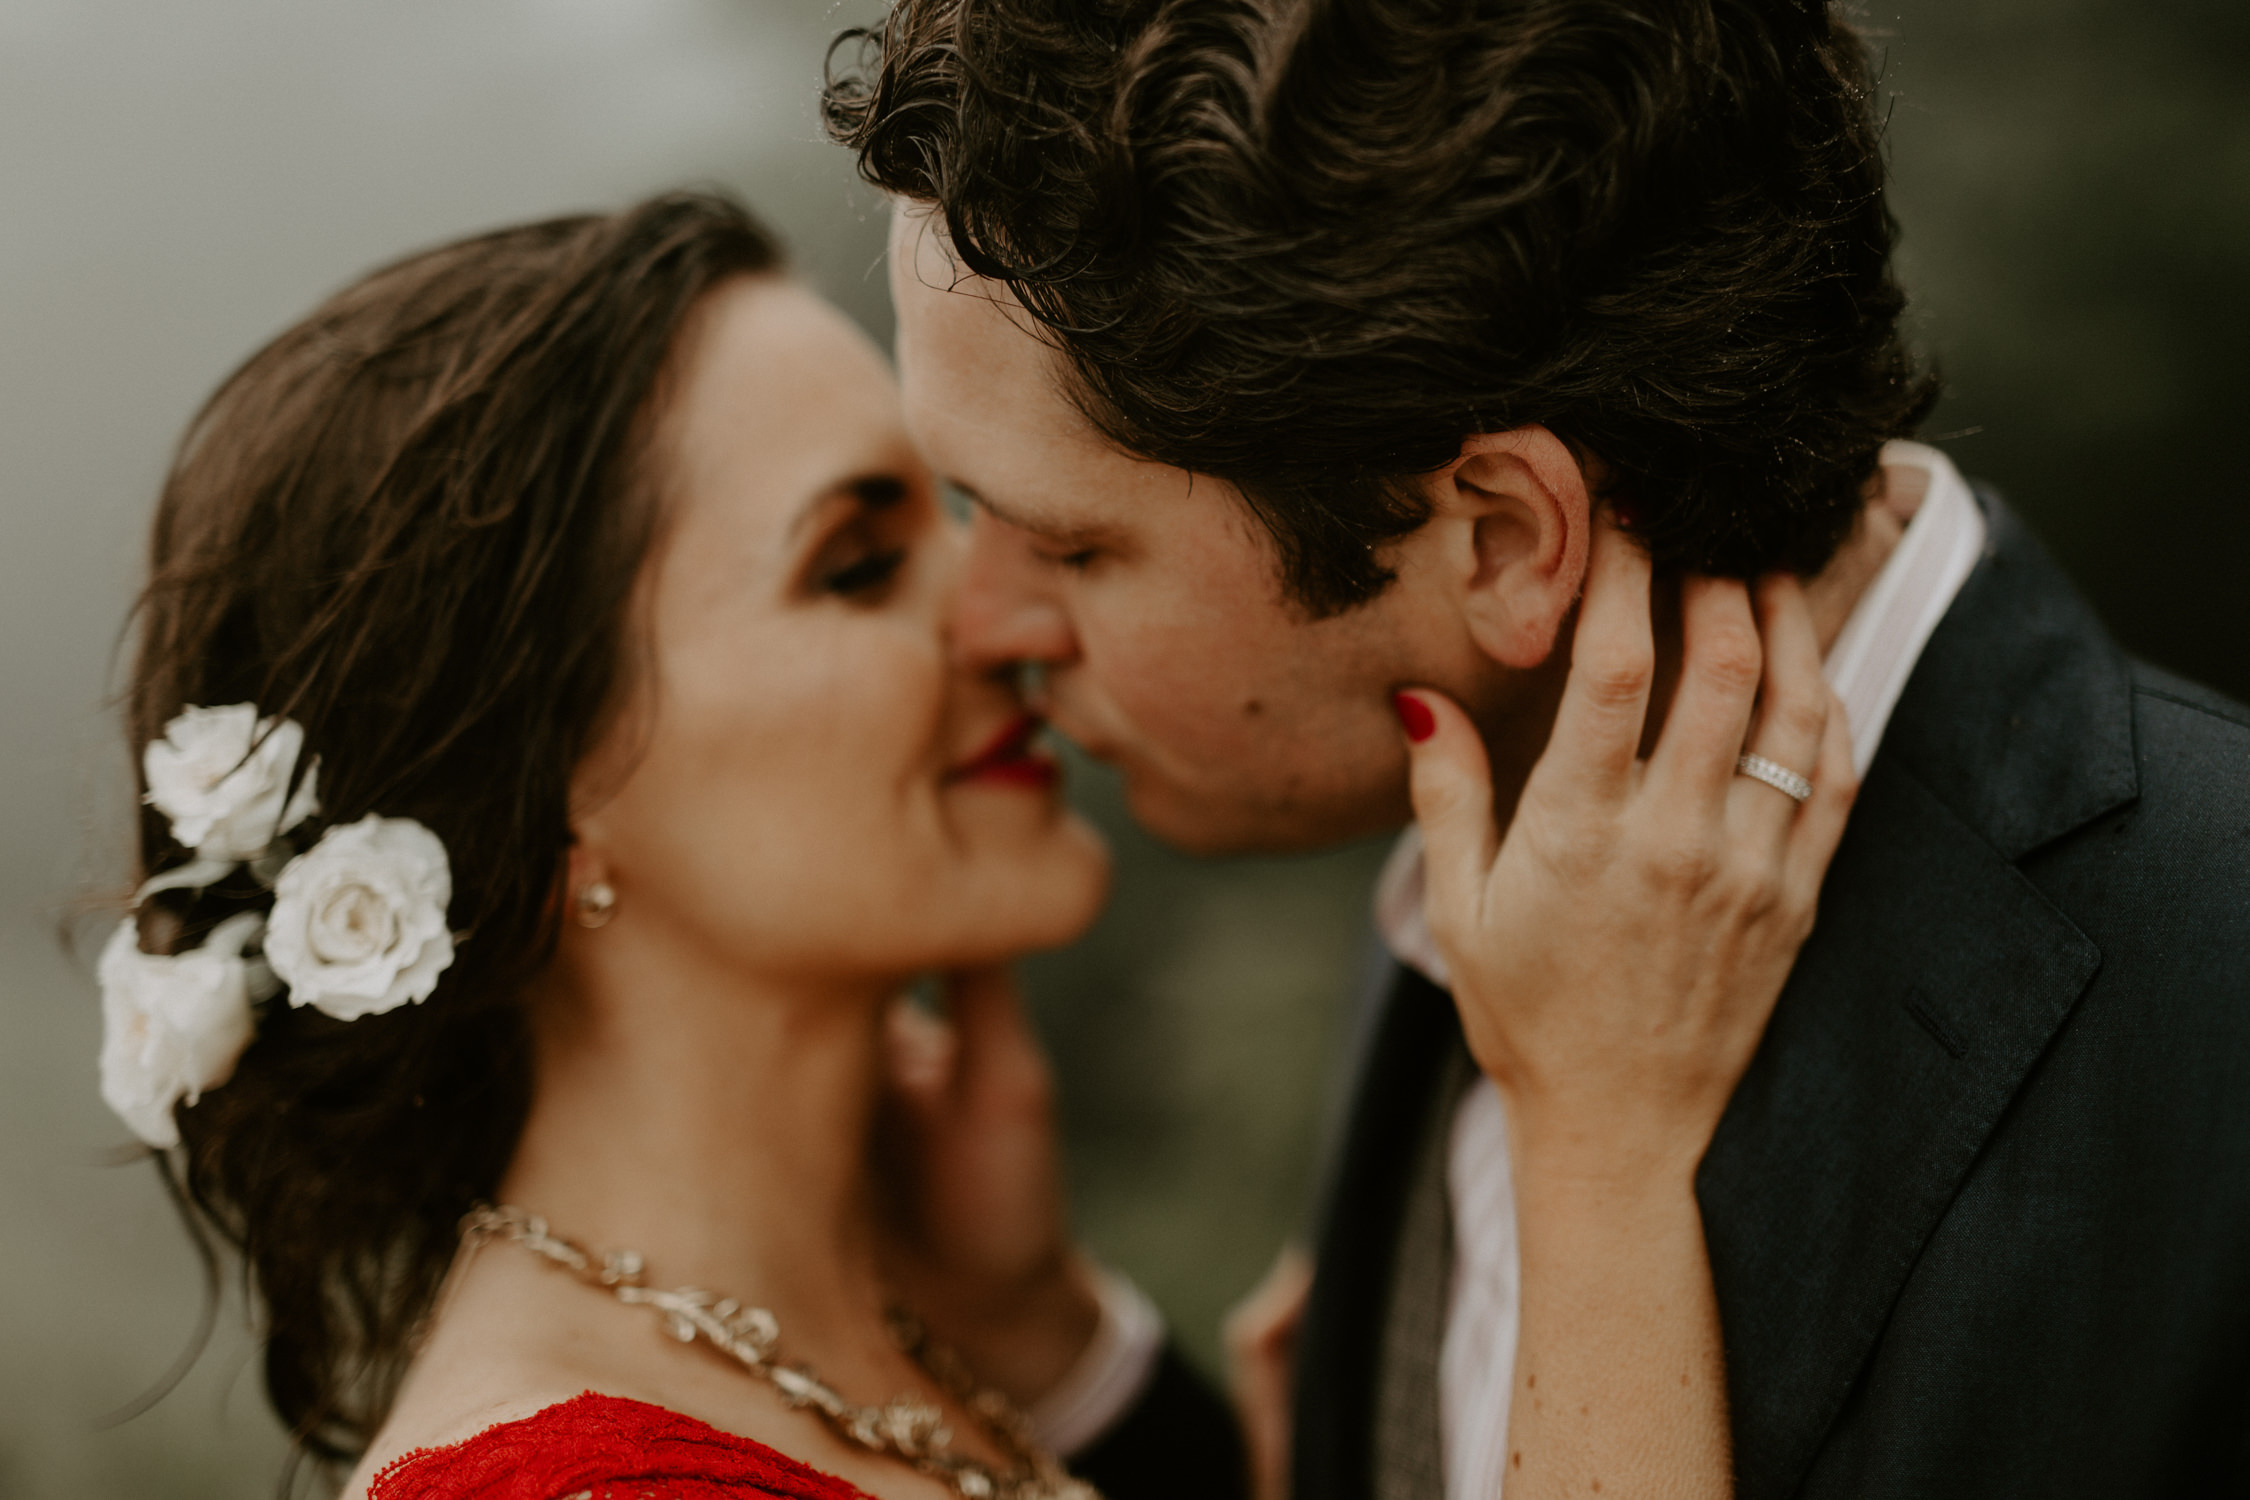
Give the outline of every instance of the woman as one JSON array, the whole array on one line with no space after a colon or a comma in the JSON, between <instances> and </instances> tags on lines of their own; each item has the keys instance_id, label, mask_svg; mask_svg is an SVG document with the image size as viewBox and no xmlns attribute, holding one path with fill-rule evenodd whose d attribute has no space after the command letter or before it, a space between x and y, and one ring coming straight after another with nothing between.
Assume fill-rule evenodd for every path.
<instances>
[{"instance_id":1,"label":"woman","mask_svg":"<svg viewBox=\"0 0 2250 1500\"><path fill-rule=\"evenodd\" d=\"M995 965L1082 931L1104 895L1104 852L1064 805L1013 685L960 670L944 647L958 542L898 425L882 360L837 314L780 275L769 239L726 202L674 195L618 215L513 228L409 259L345 291L247 362L197 419L162 497L129 707L146 790L141 897L104 956L106 1095L176 1175L192 1213L245 1255L264 1311L268 1393L306 1452L357 1463L345 1493L395 1500L476 1495L1069 1495L1075 1490L1013 1410L1055 1384L1090 1336L1096 1301L1060 1226L1040 1071ZM1530 1428L1524 1490L1656 1448L1691 1485L1725 1487L1724 1408L1707 1274L1674 1140L1684 1118L1707 1134L1800 941L1841 810L1827 798L1795 822L1725 813L1650 833L1630 794L1647 777L1701 778L1743 745L1751 697L1675 717L1649 761L1634 759L1640 722L1592 670L1573 677L1574 702L1516 826L1579 832L1565 885L1518 889L1547 851L1493 844L1458 712L1427 692L1404 696L1441 940L1493 1020L1471 1034L1515 1110L1526 1218L1525 1364L1599 1382L1619 1327L1589 1290L1678 1289L1631 1331L1674 1359L1683 1380L1604 1386L1625 1400L1557 1445ZM987 1134L977 1223L907 1222L869 1171L907 982L952 973L961 1070L1002 1124ZM1611 537L1580 650L1600 662L1647 640L1646 575ZM1793 590L1767 599L1768 701L1826 702ZM1675 900L1680 841L1700 841L1757 901ZM894 1312L894 1292L962 1350L956 1357ZM1739 587L1710 585L1699 609L1749 615ZM1619 1231L1662 1203L1653 1249ZM1587 947L1628 919L1631 943Z\"/></svg>"}]
</instances>

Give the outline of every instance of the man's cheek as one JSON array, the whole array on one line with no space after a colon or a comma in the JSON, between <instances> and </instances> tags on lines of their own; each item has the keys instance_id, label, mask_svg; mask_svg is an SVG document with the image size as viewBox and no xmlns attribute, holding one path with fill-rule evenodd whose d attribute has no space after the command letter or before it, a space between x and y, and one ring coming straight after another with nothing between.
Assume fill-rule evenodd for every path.
<instances>
[{"instance_id":1,"label":"man's cheek","mask_svg":"<svg viewBox=\"0 0 2250 1500\"><path fill-rule=\"evenodd\" d=\"M1125 734L1166 758L1197 757L1238 744L1265 712L1257 694L1242 683L1239 631L1230 632L1225 622L1197 618L1176 599L1139 600L1144 608L1081 620L1089 701L1083 707L1096 714L1115 713Z\"/></svg>"},{"instance_id":2,"label":"man's cheek","mask_svg":"<svg viewBox=\"0 0 2250 1500\"><path fill-rule=\"evenodd\" d=\"M1188 768L1237 759L1259 740L1264 712L1225 682L1184 680L1176 675L1155 672L1136 681L1130 701L1124 704L1138 737L1163 759Z\"/></svg>"}]
</instances>

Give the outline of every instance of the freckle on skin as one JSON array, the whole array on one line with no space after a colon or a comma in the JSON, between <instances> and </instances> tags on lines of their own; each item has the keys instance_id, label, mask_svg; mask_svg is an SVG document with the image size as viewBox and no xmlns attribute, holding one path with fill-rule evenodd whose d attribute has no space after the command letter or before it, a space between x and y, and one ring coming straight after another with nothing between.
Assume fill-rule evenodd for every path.
<instances>
[{"instance_id":1,"label":"freckle on skin","mask_svg":"<svg viewBox=\"0 0 2250 1500\"><path fill-rule=\"evenodd\" d=\"M1246 717L1256 717L1261 715L1263 711L1263 706L1260 700L1252 698L1245 702L1244 709Z\"/></svg>"},{"instance_id":2,"label":"freckle on skin","mask_svg":"<svg viewBox=\"0 0 2250 1500\"><path fill-rule=\"evenodd\" d=\"M1512 1453L1512 1466L1520 1469L1522 1461L1522 1456L1520 1450Z\"/></svg>"},{"instance_id":3,"label":"freckle on skin","mask_svg":"<svg viewBox=\"0 0 2250 1500\"><path fill-rule=\"evenodd\" d=\"M1527 1388L1536 1389L1536 1374L1527 1376Z\"/></svg>"}]
</instances>

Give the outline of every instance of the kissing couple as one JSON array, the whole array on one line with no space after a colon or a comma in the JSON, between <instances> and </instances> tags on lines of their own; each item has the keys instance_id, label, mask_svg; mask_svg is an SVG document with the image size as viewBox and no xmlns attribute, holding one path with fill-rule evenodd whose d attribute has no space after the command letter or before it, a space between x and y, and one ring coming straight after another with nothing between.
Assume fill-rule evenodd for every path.
<instances>
[{"instance_id":1,"label":"kissing couple","mask_svg":"<svg viewBox=\"0 0 2250 1500\"><path fill-rule=\"evenodd\" d=\"M1903 349L1875 94L1861 37L1817 0L902 0L832 64L827 126L891 195L897 371L801 285L745 210L705 195L501 230L410 257L340 292L232 374L192 424L157 509L126 710L143 793L140 889L102 957L104 1095L154 1153L194 1225L240 1252L258 1301L268 1395L303 1453L346 1470L353 1500L564 1500L564 1496L1033 1497L2178 1496L2250 1490L2250 713L2122 655L2007 507L1911 437L1935 395ZM1059 797L1046 723L1120 770L1138 820L1193 851L1301 850L1409 824L1375 897L1390 968L1370 1008L1308 1270L1286 1261L1236 1321L1231 1405L1176 1355L1146 1297L1074 1246L1062 1211L1047 1078L1007 965L1083 932L1104 899L1104 851Z\"/></svg>"}]
</instances>

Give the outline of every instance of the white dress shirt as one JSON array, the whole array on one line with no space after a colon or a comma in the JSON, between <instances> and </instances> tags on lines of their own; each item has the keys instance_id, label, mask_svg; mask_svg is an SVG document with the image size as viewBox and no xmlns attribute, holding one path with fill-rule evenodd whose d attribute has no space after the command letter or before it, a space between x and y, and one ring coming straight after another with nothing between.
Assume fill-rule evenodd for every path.
<instances>
[{"instance_id":1,"label":"white dress shirt","mask_svg":"<svg viewBox=\"0 0 2250 1500\"><path fill-rule=\"evenodd\" d=\"M1478 1079L1458 1104L1449 1132L1448 1183L1454 1254L1445 1333L1439 1364L1440 1422L1447 1500L1494 1500L1503 1489L1520 1304L1518 1245L1505 1115L1499 1093L1488 1079ZM1935 448L1894 441L1881 454L1894 497L1923 488L1923 497L1893 552L1855 607L1825 660L1825 673L1846 710L1858 774L1868 771L1887 723L1921 652L1984 549L1987 527L1982 512L1952 462ZM1376 887L1376 921L1393 956L1445 987L1448 973L1423 917L1421 844L1411 829L1400 839Z\"/></svg>"},{"instance_id":2,"label":"white dress shirt","mask_svg":"<svg viewBox=\"0 0 2250 1500\"><path fill-rule=\"evenodd\" d=\"M1138 1402L1155 1370L1165 1337L1165 1324L1155 1305L1126 1277L1105 1267L1095 1268L1101 1316L1092 1340L1063 1378L1026 1413L1034 1438L1056 1456L1067 1459L1083 1451L1106 1433Z\"/></svg>"}]
</instances>

